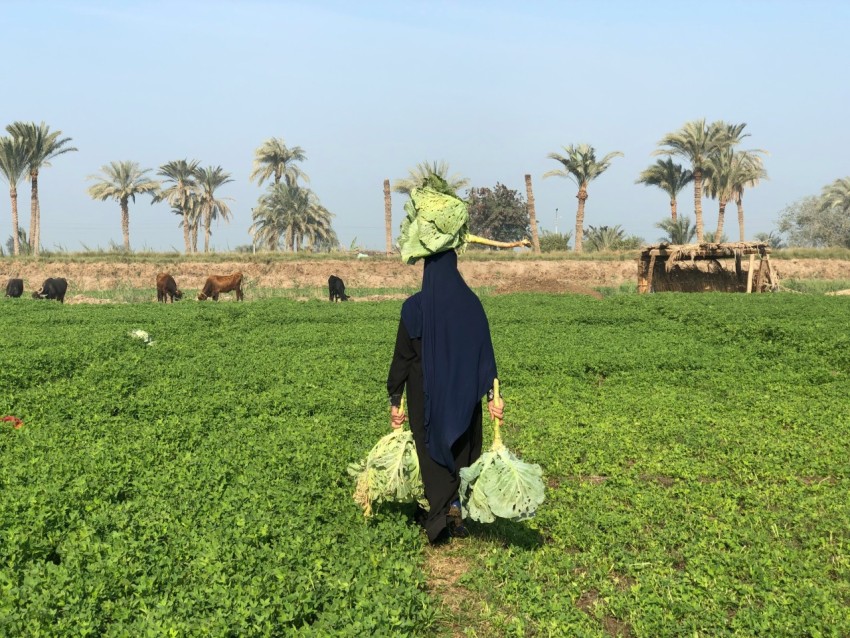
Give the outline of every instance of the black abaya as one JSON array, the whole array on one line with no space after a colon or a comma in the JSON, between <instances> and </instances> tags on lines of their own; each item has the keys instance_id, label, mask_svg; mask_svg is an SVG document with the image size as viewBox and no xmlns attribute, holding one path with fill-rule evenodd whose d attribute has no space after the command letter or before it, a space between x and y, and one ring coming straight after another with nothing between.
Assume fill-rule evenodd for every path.
<instances>
[{"instance_id":1,"label":"black abaya","mask_svg":"<svg viewBox=\"0 0 850 638\"><path fill-rule=\"evenodd\" d=\"M429 541L434 542L442 535L447 527L447 515L452 501L458 499L459 481L457 469L469 466L480 457L482 449L482 410L480 401L475 407L467 429L451 448L456 471L452 471L436 462L428 452L425 435L424 394L423 390L421 358L421 339L411 339L408 334L404 322L400 320L394 353L388 377L387 387L393 405L399 405L403 391L407 388L407 412L416 447L429 510L424 522Z\"/></svg>"}]
</instances>

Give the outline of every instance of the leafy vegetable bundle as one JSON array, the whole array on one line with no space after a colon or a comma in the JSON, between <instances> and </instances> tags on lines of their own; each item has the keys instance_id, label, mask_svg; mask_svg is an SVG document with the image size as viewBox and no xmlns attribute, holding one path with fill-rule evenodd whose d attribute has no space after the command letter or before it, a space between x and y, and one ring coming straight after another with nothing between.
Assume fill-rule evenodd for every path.
<instances>
[{"instance_id":1,"label":"leafy vegetable bundle","mask_svg":"<svg viewBox=\"0 0 850 638\"><path fill-rule=\"evenodd\" d=\"M538 506L543 502L545 489L542 477L542 469L539 465L527 463L519 459L504 446L500 432L500 422L497 418L494 423L494 440L490 451L486 452L472 465L460 470L461 485L460 494L464 517L483 523L491 523L498 517L518 521L530 518L534 515ZM493 383L497 403L499 398L498 379Z\"/></svg>"},{"instance_id":2,"label":"leafy vegetable bundle","mask_svg":"<svg viewBox=\"0 0 850 638\"><path fill-rule=\"evenodd\" d=\"M406 216L402 224L399 245L403 261L410 264L414 263L417 259L453 248L462 249L467 243L469 215L466 202L453 195L443 193L431 187L412 189L409 200L404 205Z\"/></svg>"},{"instance_id":3,"label":"leafy vegetable bundle","mask_svg":"<svg viewBox=\"0 0 850 638\"><path fill-rule=\"evenodd\" d=\"M353 497L356 503L364 508L364 515L368 517L373 514L373 506L385 502L398 502L403 503L418 502L427 508L421 476L418 458L412 433L408 428L402 427L381 438L364 459L357 463L349 464L348 473L357 479Z\"/></svg>"}]
</instances>

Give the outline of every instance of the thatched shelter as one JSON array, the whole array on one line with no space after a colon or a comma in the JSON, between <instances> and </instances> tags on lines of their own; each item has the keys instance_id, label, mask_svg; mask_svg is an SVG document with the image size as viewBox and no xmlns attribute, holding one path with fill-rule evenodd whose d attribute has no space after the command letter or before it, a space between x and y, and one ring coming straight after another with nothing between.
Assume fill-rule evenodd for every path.
<instances>
[{"instance_id":1,"label":"thatched shelter","mask_svg":"<svg viewBox=\"0 0 850 638\"><path fill-rule=\"evenodd\" d=\"M776 290L778 286L778 279L768 257L771 251L769 244L758 242L736 242L732 243L709 243L682 245L663 243L644 247L638 260L638 293L672 291L690 292L711 291L744 292L760 292ZM749 256L747 267L742 263L745 256ZM760 260L756 266L756 255Z\"/></svg>"}]
</instances>

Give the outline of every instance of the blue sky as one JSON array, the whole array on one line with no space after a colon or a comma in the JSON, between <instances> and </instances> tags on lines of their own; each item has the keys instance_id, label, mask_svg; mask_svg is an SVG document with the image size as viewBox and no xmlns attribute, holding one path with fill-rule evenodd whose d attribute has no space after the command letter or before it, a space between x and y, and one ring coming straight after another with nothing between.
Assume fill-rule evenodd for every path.
<instances>
[{"instance_id":1,"label":"blue sky","mask_svg":"<svg viewBox=\"0 0 850 638\"><path fill-rule=\"evenodd\" d=\"M90 200L87 178L111 161L133 160L152 170L169 161L188 157L229 171L235 180L218 191L231 199L232 221L213 226L212 246L219 251L250 243L251 210L264 189L249 181L254 150L267 138L279 137L306 150L310 185L331 213L343 247L384 248L382 180L403 178L418 162L443 160L478 188L502 183L524 194L524 174L531 173L541 227L561 230L574 228L576 186L569 180L541 176L560 165L546 156L568 144L588 142L602 155L615 150L625 154L590 186L586 224L620 224L627 232L654 242L661 234L654 224L669 214L668 197L657 188L634 184L639 172L658 159L651 155L662 136L697 118L747 123L748 137L740 148L766 148L769 180L744 195L748 235L773 229L782 208L849 174L850 3L842 1L598 1L592 2L362 1L127 2L0 0L3 18L0 52L4 61L0 126L19 120L42 122L70 137L79 151L58 157L40 174L43 246L78 250L122 243L118 204ZM182 232L169 208L142 195L131 208L131 245L136 250L182 249ZM10 202L0 196L0 238L11 235ZM29 183L19 184L22 225L29 224ZM691 188L680 194L679 212L694 217ZM705 200L706 229L716 225L716 202ZM393 194L394 226L402 221L403 196ZM733 209L726 230L738 238Z\"/></svg>"}]
</instances>

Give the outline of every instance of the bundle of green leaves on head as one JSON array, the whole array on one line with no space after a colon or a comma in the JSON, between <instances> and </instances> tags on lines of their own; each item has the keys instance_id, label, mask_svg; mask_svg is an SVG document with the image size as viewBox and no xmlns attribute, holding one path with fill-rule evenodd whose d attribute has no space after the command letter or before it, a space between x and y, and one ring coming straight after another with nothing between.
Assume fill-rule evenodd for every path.
<instances>
[{"instance_id":1,"label":"bundle of green leaves on head","mask_svg":"<svg viewBox=\"0 0 850 638\"><path fill-rule=\"evenodd\" d=\"M353 497L356 503L364 509L364 515L368 517L373 514L373 506L385 502L411 503L416 501L426 509L428 505L424 495L424 487L421 476L418 458L412 434L408 428L402 427L381 438L364 459L357 463L350 464L347 472L357 480Z\"/></svg>"},{"instance_id":2,"label":"bundle of green leaves on head","mask_svg":"<svg viewBox=\"0 0 850 638\"><path fill-rule=\"evenodd\" d=\"M519 459L504 446L500 432L500 422L498 418L494 422L494 439L491 449L470 466L460 470L460 495L464 516L481 523L493 523L496 517L519 521L531 518L544 499L545 488L542 477L542 468L538 465L525 462ZM498 379L494 384L495 397L499 397Z\"/></svg>"},{"instance_id":3,"label":"bundle of green leaves on head","mask_svg":"<svg viewBox=\"0 0 850 638\"><path fill-rule=\"evenodd\" d=\"M463 250L468 240L469 230L468 204L456 196L446 181L438 175L431 173L422 187L413 189L404 207L406 214L401 227L401 234L398 244L403 261L409 264L415 263L418 259L450 249Z\"/></svg>"}]
</instances>

